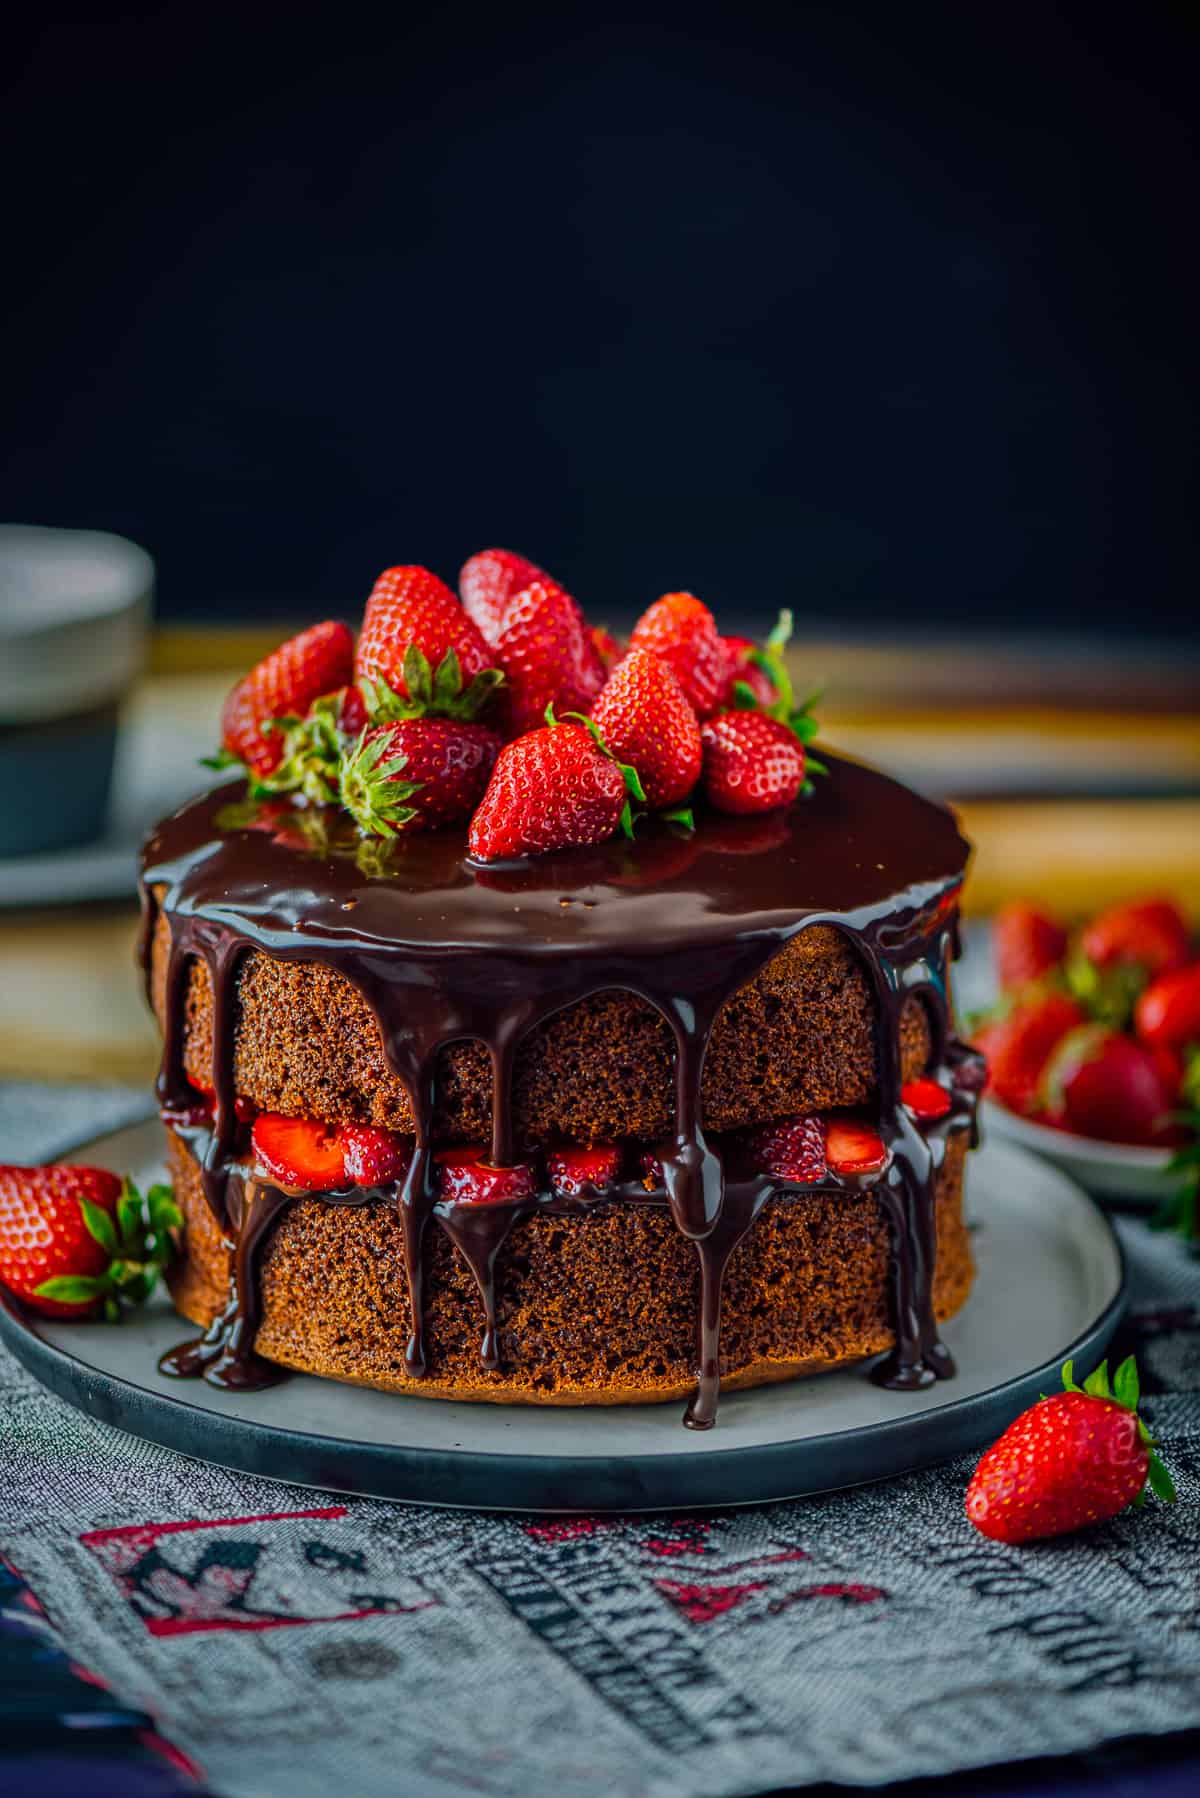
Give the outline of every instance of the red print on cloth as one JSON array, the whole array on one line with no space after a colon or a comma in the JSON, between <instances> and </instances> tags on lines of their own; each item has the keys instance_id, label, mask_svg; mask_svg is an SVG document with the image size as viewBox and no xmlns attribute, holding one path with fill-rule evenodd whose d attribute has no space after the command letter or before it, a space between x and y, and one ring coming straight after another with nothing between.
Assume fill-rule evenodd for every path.
<instances>
[{"instance_id":1,"label":"red print on cloth","mask_svg":"<svg viewBox=\"0 0 1200 1798\"><path fill-rule=\"evenodd\" d=\"M387 1569L385 1589L379 1589L359 1536L352 1540L338 1528L348 1509L335 1507L225 1519L152 1523L91 1532L78 1538L111 1575L151 1635L164 1636L215 1630L259 1630L422 1610L438 1603L419 1579Z\"/></svg>"}]
</instances>

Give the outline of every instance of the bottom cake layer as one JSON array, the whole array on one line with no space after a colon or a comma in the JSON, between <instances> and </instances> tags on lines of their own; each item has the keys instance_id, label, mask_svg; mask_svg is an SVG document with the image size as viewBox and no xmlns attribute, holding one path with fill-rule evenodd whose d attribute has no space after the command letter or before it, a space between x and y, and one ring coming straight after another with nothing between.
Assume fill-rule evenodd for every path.
<instances>
[{"instance_id":1,"label":"bottom cake layer","mask_svg":"<svg viewBox=\"0 0 1200 1798\"><path fill-rule=\"evenodd\" d=\"M506 1403L619 1404L687 1398L695 1386L698 1257L662 1206L613 1204L587 1214L525 1216L514 1224L495 1265L500 1372L482 1367L483 1302L473 1273L442 1229L432 1223L425 1239L426 1377L412 1378L403 1359L411 1328L401 1221L383 1201L347 1209L298 1198L282 1215L262 1255L258 1354L282 1366L347 1382L430 1397ZM873 1195L815 1192L773 1197L732 1255L725 1278L721 1342L722 1386L731 1390L811 1374L888 1350L896 1341L889 1314L889 1229ZM176 1306L190 1321L206 1326L226 1307L231 1259L208 1209L196 1160L185 1142L168 1130L176 1193L185 1218L185 1251L169 1282ZM969 1294L974 1271L962 1208L966 1130L951 1134L937 1182L934 1308L939 1322L957 1313Z\"/></svg>"}]
</instances>

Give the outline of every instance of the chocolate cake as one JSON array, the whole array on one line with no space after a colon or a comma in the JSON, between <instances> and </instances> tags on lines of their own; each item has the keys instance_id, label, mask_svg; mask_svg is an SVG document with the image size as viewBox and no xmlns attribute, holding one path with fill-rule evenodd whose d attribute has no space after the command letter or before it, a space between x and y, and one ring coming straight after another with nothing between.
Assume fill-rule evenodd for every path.
<instances>
[{"instance_id":1,"label":"chocolate cake","mask_svg":"<svg viewBox=\"0 0 1200 1798\"><path fill-rule=\"evenodd\" d=\"M651 817L637 835L486 866L472 859L461 828L365 842L332 807L281 815L230 783L187 806L159 828L144 849L142 961L165 1043L159 1089L186 1236L171 1288L177 1307L206 1333L166 1358L169 1371L242 1387L268 1383L289 1368L405 1393L502 1402L609 1404L687 1397L690 1424L711 1425L720 1387L754 1386L880 1355L874 1377L910 1389L954 1372L937 1327L966 1301L973 1275L961 1199L981 1065L953 1036L947 969L957 950L958 901L968 850L949 813L876 772L833 756L811 795L756 817L703 812L688 831ZM249 1120L262 1113L394 1132L405 1144L399 1177L308 1191L265 1176L252 1147ZM753 1133L777 1119L821 1116L823 1129L857 1118L883 1137L880 1167L795 1179L765 1169ZM458 1202L439 1175L447 1150L477 1144L491 1167L532 1170L519 1195L484 1205ZM555 1153L612 1144L614 1173L600 1185L555 1181Z\"/></svg>"}]
</instances>

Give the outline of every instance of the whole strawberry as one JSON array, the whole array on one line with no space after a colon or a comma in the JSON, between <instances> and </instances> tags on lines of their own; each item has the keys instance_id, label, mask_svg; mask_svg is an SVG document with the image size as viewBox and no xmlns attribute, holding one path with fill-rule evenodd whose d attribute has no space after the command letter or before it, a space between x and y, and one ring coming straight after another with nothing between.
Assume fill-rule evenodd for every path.
<instances>
[{"instance_id":1,"label":"whole strawberry","mask_svg":"<svg viewBox=\"0 0 1200 1798\"><path fill-rule=\"evenodd\" d=\"M117 1318L121 1302L136 1303L146 1297L173 1253L172 1231L182 1222L169 1187L153 1186L144 1199L131 1183L97 1167L61 1165L44 1167L0 1166L0 1283L34 1309L54 1317L87 1317L102 1307L109 1318Z\"/></svg>"},{"instance_id":2,"label":"whole strawberry","mask_svg":"<svg viewBox=\"0 0 1200 1798\"><path fill-rule=\"evenodd\" d=\"M506 679L505 708L506 735L513 737L541 728L550 704L560 713L588 710L604 683L604 668L579 608L570 595L551 581L537 581L522 590L509 601L493 651Z\"/></svg>"},{"instance_id":3,"label":"whole strawberry","mask_svg":"<svg viewBox=\"0 0 1200 1798\"><path fill-rule=\"evenodd\" d=\"M699 778L703 759L699 721L668 664L643 650L632 649L613 671L592 708L591 715L615 757L636 767L650 807L672 806L687 797Z\"/></svg>"},{"instance_id":4,"label":"whole strawberry","mask_svg":"<svg viewBox=\"0 0 1200 1798\"><path fill-rule=\"evenodd\" d=\"M730 683L744 682L754 703L767 711L776 704L780 696L773 681L758 659L761 654L760 646L755 640L742 636L723 636L721 640L724 646L728 663Z\"/></svg>"},{"instance_id":5,"label":"whole strawberry","mask_svg":"<svg viewBox=\"0 0 1200 1798\"><path fill-rule=\"evenodd\" d=\"M367 600L355 661L355 677L367 696L369 714L377 718L432 713L471 719L489 702L498 680L492 651L449 587L424 566L404 565L383 571Z\"/></svg>"},{"instance_id":6,"label":"whole strawberry","mask_svg":"<svg viewBox=\"0 0 1200 1798\"><path fill-rule=\"evenodd\" d=\"M534 583L557 584L538 566L520 555L505 549L493 548L477 553L464 564L459 577L459 592L464 610L488 643L494 643L500 632L504 615L509 603L516 594Z\"/></svg>"},{"instance_id":7,"label":"whole strawberry","mask_svg":"<svg viewBox=\"0 0 1200 1798\"><path fill-rule=\"evenodd\" d=\"M609 838L628 815L628 777L583 724L562 723L532 731L507 744L498 757L487 788L469 827L469 848L474 859L484 862L597 843Z\"/></svg>"},{"instance_id":8,"label":"whole strawberry","mask_svg":"<svg viewBox=\"0 0 1200 1798\"><path fill-rule=\"evenodd\" d=\"M284 739L280 733L265 733L263 726L282 716L306 714L313 701L349 684L354 660L354 640L349 628L340 622L328 621L315 625L283 644L236 684L226 700L222 714L222 738L226 761L239 760L256 775L268 776L284 757Z\"/></svg>"},{"instance_id":9,"label":"whole strawberry","mask_svg":"<svg viewBox=\"0 0 1200 1798\"><path fill-rule=\"evenodd\" d=\"M762 712L746 710L719 713L702 725L704 790L711 803L724 812L735 814L761 813L792 803L805 785L805 747L788 726Z\"/></svg>"},{"instance_id":10,"label":"whole strawberry","mask_svg":"<svg viewBox=\"0 0 1200 1798\"><path fill-rule=\"evenodd\" d=\"M1177 1138L1167 1117L1173 1098L1153 1055L1146 1047L1120 1032L1086 1024L1068 1033L1058 1042L1045 1067L1040 1084L1043 1108L1069 1131L1094 1139L1144 1146L1166 1145Z\"/></svg>"},{"instance_id":11,"label":"whole strawberry","mask_svg":"<svg viewBox=\"0 0 1200 1798\"><path fill-rule=\"evenodd\" d=\"M1134 1023L1139 1038L1150 1047L1180 1049L1190 1043L1200 1043L1200 961L1189 966L1160 975L1140 997L1135 1008Z\"/></svg>"},{"instance_id":12,"label":"whole strawberry","mask_svg":"<svg viewBox=\"0 0 1200 1798\"><path fill-rule=\"evenodd\" d=\"M1113 1517L1142 1499L1147 1482L1160 1500L1174 1502L1173 1481L1154 1452L1153 1439L1135 1411L1140 1393L1136 1365L1132 1356L1119 1366L1110 1390L1106 1362L1086 1380L1082 1389L1075 1384L1071 1361L1063 1369L1064 1392L1042 1399L1014 1421L979 1463L966 1491L966 1516L979 1531L993 1540L1013 1544L1069 1533Z\"/></svg>"},{"instance_id":13,"label":"whole strawberry","mask_svg":"<svg viewBox=\"0 0 1200 1798\"><path fill-rule=\"evenodd\" d=\"M1067 948L1067 935L1065 930L1038 908L1022 901L1014 901L998 909L993 924L993 951L1000 988L1007 993L1032 983L1051 970L1062 960Z\"/></svg>"},{"instance_id":14,"label":"whole strawberry","mask_svg":"<svg viewBox=\"0 0 1200 1798\"><path fill-rule=\"evenodd\" d=\"M753 1166L765 1174L804 1184L816 1183L824 1179L828 1171L825 1144L825 1129L822 1119L815 1115L797 1115L754 1129L746 1141Z\"/></svg>"},{"instance_id":15,"label":"whole strawberry","mask_svg":"<svg viewBox=\"0 0 1200 1798\"><path fill-rule=\"evenodd\" d=\"M1032 998L976 1035L976 1041L988 1058L990 1086L996 1097L1011 1110L1024 1115L1031 1115L1044 1108L1041 1086L1043 1072L1054 1049L1067 1034L1085 1022L1085 1014L1079 1005L1067 995L1053 992L1039 998Z\"/></svg>"},{"instance_id":16,"label":"whole strawberry","mask_svg":"<svg viewBox=\"0 0 1200 1798\"><path fill-rule=\"evenodd\" d=\"M502 745L498 734L482 724L430 717L399 721L367 729L342 760L340 775L341 801L366 836L392 836L398 832L431 829L463 821L470 816L484 792Z\"/></svg>"},{"instance_id":17,"label":"whole strawberry","mask_svg":"<svg viewBox=\"0 0 1200 1798\"><path fill-rule=\"evenodd\" d=\"M710 609L691 593L679 592L665 595L649 607L636 622L629 645L658 656L671 667L688 700L700 718L706 718L726 702L731 682L731 667L725 646Z\"/></svg>"},{"instance_id":18,"label":"whole strawberry","mask_svg":"<svg viewBox=\"0 0 1200 1798\"><path fill-rule=\"evenodd\" d=\"M1190 945L1188 925L1177 907L1168 899L1149 898L1114 905L1097 914L1084 928L1080 936L1080 948L1084 957L1097 968L1104 969L1123 964L1134 964L1151 977L1183 965L1189 958Z\"/></svg>"}]
</instances>

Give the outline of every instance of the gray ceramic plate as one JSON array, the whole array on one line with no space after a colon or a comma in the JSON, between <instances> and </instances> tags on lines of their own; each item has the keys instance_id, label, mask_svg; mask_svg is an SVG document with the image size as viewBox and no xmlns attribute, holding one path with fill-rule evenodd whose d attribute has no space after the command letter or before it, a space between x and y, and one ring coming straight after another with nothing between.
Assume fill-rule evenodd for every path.
<instances>
[{"instance_id":1,"label":"gray ceramic plate","mask_svg":"<svg viewBox=\"0 0 1200 1798\"><path fill-rule=\"evenodd\" d=\"M391 1395L302 1376L257 1395L236 1395L159 1376L156 1357L189 1331L164 1303L119 1327L50 1322L9 1306L0 1310L0 1334L30 1370L61 1397L107 1423L198 1457L289 1482L431 1504L520 1511L638 1511L754 1503L865 1483L981 1448L1042 1390L1057 1387L1060 1364L1070 1354L1088 1369L1106 1349L1125 1302L1120 1246L1102 1213L1076 1186L1040 1161L1007 1145L994 1143L972 1158L968 1181L979 1275L970 1302L944 1333L960 1368L956 1379L919 1394L890 1393L873 1386L861 1368L725 1397L716 1429L701 1435L681 1427L681 1404L575 1409L460 1404ZM151 1120L82 1146L72 1157L127 1170L144 1182L161 1174L161 1130Z\"/></svg>"}]
</instances>

